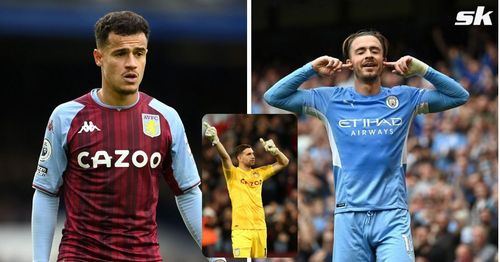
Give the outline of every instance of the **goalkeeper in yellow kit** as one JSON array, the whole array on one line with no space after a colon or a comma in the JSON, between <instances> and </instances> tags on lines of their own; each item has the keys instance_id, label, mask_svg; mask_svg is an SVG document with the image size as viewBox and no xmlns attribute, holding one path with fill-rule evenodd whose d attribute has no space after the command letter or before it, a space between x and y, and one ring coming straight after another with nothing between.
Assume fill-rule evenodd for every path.
<instances>
[{"instance_id":1,"label":"goalkeeper in yellow kit","mask_svg":"<svg viewBox=\"0 0 500 262\"><path fill-rule=\"evenodd\" d=\"M261 194L262 190L262 183L270 177L285 168L289 162L288 158L277 148L272 139L265 141L261 137L260 139L265 151L273 155L276 159L275 163L256 168L252 168L255 164L255 157L254 152L251 146L247 144L238 145L235 149L235 155L239 165L234 166L229 155L217 136L217 129L205 122L203 123L206 128L205 135L212 143L215 147L221 159L224 174L226 181L232 205L232 247L234 258L242 258L246 257L259 258L267 257L267 233L262 198Z\"/></svg>"}]
</instances>

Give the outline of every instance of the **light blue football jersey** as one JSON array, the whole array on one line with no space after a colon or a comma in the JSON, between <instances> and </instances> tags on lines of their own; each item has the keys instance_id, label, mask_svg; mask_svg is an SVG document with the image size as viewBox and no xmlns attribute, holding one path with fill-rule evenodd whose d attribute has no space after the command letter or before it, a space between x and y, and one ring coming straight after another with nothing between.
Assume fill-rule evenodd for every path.
<instances>
[{"instance_id":1,"label":"light blue football jersey","mask_svg":"<svg viewBox=\"0 0 500 262\"><path fill-rule=\"evenodd\" d=\"M429 67L424 77L434 85L437 89L421 89L403 85L390 88L382 87L377 95L369 96L360 95L353 87L321 87L308 90L296 90L300 85L315 73L310 62L279 81L264 95L264 99L270 104L279 108L296 112L304 112L322 119L328 133L332 154L336 200L336 213L352 211L369 211L408 208L405 180L406 158L406 142L411 124L418 113L438 112L466 103L469 94L454 80Z\"/></svg>"},{"instance_id":2,"label":"light blue football jersey","mask_svg":"<svg viewBox=\"0 0 500 262\"><path fill-rule=\"evenodd\" d=\"M356 92L353 87L327 87L317 88L307 92L304 98L304 112L315 116L322 120L327 130L331 147L334 172L336 199L336 212L355 211L380 210L399 208L407 208L405 179L406 157L406 141L413 118L417 114L422 93L422 89L405 86L400 86L393 88L382 87L379 94L372 96L364 96Z\"/></svg>"}]
</instances>

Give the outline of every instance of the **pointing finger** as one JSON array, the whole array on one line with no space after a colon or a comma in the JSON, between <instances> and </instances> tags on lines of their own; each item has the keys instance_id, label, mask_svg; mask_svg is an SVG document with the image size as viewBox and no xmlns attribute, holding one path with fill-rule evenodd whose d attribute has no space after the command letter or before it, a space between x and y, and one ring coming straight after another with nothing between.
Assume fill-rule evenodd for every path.
<instances>
[{"instance_id":1,"label":"pointing finger","mask_svg":"<svg viewBox=\"0 0 500 262\"><path fill-rule=\"evenodd\" d=\"M397 62L383 62L383 65L387 67L394 68L396 63Z\"/></svg>"},{"instance_id":2,"label":"pointing finger","mask_svg":"<svg viewBox=\"0 0 500 262\"><path fill-rule=\"evenodd\" d=\"M210 124L207 124L209 123L204 121L203 124L204 127L207 128L211 127Z\"/></svg>"},{"instance_id":3,"label":"pointing finger","mask_svg":"<svg viewBox=\"0 0 500 262\"><path fill-rule=\"evenodd\" d=\"M347 64L343 64L342 63L341 68L351 68L352 67L352 63L345 63Z\"/></svg>"}]
</instances>

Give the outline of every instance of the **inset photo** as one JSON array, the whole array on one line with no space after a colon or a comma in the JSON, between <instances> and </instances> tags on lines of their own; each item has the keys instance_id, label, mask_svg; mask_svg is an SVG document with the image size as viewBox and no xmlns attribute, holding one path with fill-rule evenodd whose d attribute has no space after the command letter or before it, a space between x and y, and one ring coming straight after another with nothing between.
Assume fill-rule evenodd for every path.
<instances>
[{"instance_id":1,"label":"inset photo","mask_svg":"<svg viewBox=\"0 0 500 262\"><path fill-rule=\"evenodd\" d=\"M295 115L288 114L264 115L228 114L208 114L203 117L203 134L201 167L203 202L202 243L204 255L208 257L260 258L273 257L294 257L297 252L297 220L298 216L297 199L297 120Z\"/></svg>"}]
</instances>

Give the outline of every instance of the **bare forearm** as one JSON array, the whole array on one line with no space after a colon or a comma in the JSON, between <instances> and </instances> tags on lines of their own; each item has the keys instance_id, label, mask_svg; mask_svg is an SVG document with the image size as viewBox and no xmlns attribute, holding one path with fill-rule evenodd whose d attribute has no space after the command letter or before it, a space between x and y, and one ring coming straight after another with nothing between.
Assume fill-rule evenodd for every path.
<instances>
[{"instance_id":1,"label":"bare forearm","mask_svg":"<svg viewBox=\"0 0 500 262\"><path fill-rule=\"evenodd\" d=\"M224 168L230 168L230 167L232 164L230 155L227 152L225 148L221 142L218 142L215 146L216 149L221 159L222 165L223 163Z\"/></svg>"},{"instance_id":2,"label":"bare forearm","mask_svg":"<svg viewBox=\"0 0 500 262\"><path fill-rule=\"evenodd\" d=\"M279 149L275 157L278 164L282 165L283 166L287 166L289 162L289 159L285 156L287 155L283 154Z\"/></svg>"}]
</instances>

